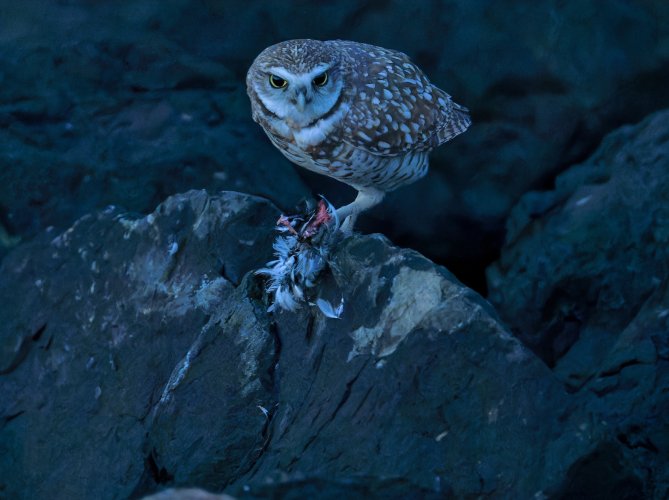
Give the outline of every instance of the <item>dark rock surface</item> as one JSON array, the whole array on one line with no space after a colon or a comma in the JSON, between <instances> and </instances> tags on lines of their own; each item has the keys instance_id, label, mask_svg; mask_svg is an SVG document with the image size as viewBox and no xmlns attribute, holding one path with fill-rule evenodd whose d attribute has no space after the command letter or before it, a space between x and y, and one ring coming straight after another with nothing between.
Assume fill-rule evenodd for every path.
<instances>
[{"instance_id":1,"label":"dark rock surface","mask_svg":"<svg viewBox=\"0 0 669 500\"><path fill-rule=\"evenodd\" d=\"M271 231L257 228L271 228L277 209L261 199L232 193L213 199L200 191L187 195L168 199L151 216L140 219L113 210L80 219L72 228L61 234L47 233L40 241L19 248L4 260L0 279L0 416L0 496L11 498L127 498L138 485L144 471L161 482L188 474L192 480L201 479L201 454L206 452L221 474L233 477L235 471L253 458L253 448L261 445L265 419L255 406L261 402L271 406L273 387L262 378L274 360L274 338L268 334L264 309L248 299L242 277L271 255ZM190 430L199 418L197 429L206 441L179 453L188 463L165 472L160 454L170 452L171 435ZM191 401L205 389L209 398ZM227 444L219 439L222 433L232 438ZM160 435L163 445L150 446ZM202 413L202 408L216 408L214 413ZM175 416L175 399L182 404ZM196 381L197 389L186 390Z\"/></svg>"},{"instance_id":2,"label":"dark rock surface","mask_svg":"<svg viewBox=\"0 0 669 500\"><path fill-rule=\"evenodd\" d=\"M595 0L572 3L544 0L530 4L519 0L501 3L458 1L412 3L396 0L329 2L285 1L281 3L172 0L135 0L120 2L25 0L0 6L0 223L13 235L28 239L50 225L63 230L83 214L113 204L146 214L168 195L192 189L237 190L268 197L287 211L309 192L298 176L303 176L314 194L324 193L338 205L353 198L353 192L339 183L296 171L272 146L252 120L244 88L244 73L257 53L272 42L298 37L354 39L406 51L432 79L473 111L474 127L460 138L433 153L430 177L393 195L360 223L365 232L383 232L399 245L413 248L448 267L469 284L484 290L483 268L496 258L503 239L503 221L519 197L529 189L548 185L558 171L589 154L605 133L669 104L669 4L661 0L610 0L604 8ZM0 258L6 248L0 237Z\"/></svg>"},{"instance_id":3,"label":"dark rock surface","mask_svg":"<svg viewBox=\"0 0 669 500\"><path fill-rule=\"evenodd\" d=\"M624 127L607 137L592 157L559 176L554 190L527 194L514 210L509 221L508 239L500 260L489 269L490 299L517 336L537 353L572 392L589 394L592 405L610 427L617 429L617 438L637 461L636 467L657 484L656 498L663 498L669 491L669 417L669 351L669 264L669 109L652 115L637 125Z\"/></svg>"},{"instance_id":4,"label":"dark rock surface","mask_svg":"<svg viewBox=\"0 0 669 500\"><path fill-rule=\"evenodd\" d=\"M0 491L9 498L124 498L150 493L167 486L198 487L254 498L346 494L355 498L556 495L569 487L604 445L613 450L605 455L616 467L599 475L609 485L629 481L637 494L645 488L627 465L614 435L586 410L580 397L570 396L547 367L507 331L487 302L419 254L392 246L381 236L356 236L342 242L333 255L332 273L325 276L318 293L327 300L345 299L342 319L329 319L307 306L296 313L267 314L259 278L249 272L269 258L273 219L279 211L264 200L229 192L213 198L198 190L168 199L150 215L139 219L113 209L82 219L64 233L47 232L39 241L16 248L0 267L0 346L0 447Z\"/></svg>"},{"instance_id":5,"label":"dark rock surface","mask_svg":"<svg viewBox=\"0 0 669 500\"><path fill-rule=\"evenodd\" d=\"M212 494L200 489L190 488L185 489L175 488L168 488L170 489L163 490L157 493L144 497L144 500L234 500L234 497L224 494Z\"/></svg>"},{"instance_id":6,"label":"dark rock surface","mask_svg":"<svg viewBox=\"0 0 669 500\"><path fill-rule=\"evenodd\" d=\"M401 490L460 497L488 494L530 496L541 490L551 491L564 477L568 465L589 448L596 431L583 417L567 410L571 403L542 365L506 332L487 303L454 279L452 275L411 251L394 249L380 235L347 240L334 257L332 282L322 288L332 301L342 292L346 309L341 321L303 314L281 314L275 319L281 343L278 401L270 446L257 467L240 479L240 484L316 476L343 483L350 477L371 476L364 485L385 486L379 479L392 479L404 486Z\"/></svg>"}]
</instances>

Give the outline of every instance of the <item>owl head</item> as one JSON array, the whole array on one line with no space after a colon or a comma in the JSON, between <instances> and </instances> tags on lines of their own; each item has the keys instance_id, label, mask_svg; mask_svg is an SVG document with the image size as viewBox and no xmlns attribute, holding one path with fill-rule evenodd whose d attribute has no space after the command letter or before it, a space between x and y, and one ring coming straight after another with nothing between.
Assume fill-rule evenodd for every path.
<instances>
[{"instance_id":1,"label":"owl head","mask_svg":"<svg viewBox=\"0 0 669 500\"><path fill-rule=\"evenodd\" d=\"M336 52L325 42L314 40L303 39L286 41L266 48L254 61L247 74L247 88L250 95L256 94L258 102L252 102L254 106L260 105L293 128L301 128L313 123L327 114L336 104L341 94L344 85L342 72Z\"/></svg>"}]
</instances>

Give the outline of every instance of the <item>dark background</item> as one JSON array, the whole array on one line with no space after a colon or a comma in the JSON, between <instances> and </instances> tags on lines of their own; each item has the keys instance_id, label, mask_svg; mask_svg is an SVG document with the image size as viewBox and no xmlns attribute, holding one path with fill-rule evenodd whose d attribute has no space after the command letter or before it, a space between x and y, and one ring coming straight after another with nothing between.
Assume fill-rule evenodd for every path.
<instances>
[{"instance_id":1,"label":"dark background","mask_svg":"<svg viewBox=\"0 0 669 500\"><path fill-rule=\"evenodd\" d=\"M485 294L484 268L498 257L508 211L527 190L550 188L558 172L590 155L606 133L669 104L669 3L662 1L470 1L325 1L239 2L204 0L66 1L0 1L0 257L19 239L26 242L49 225L64 230L83 214L112 205L146 214L169 195L195 188L242 191L269 197L285 211L293 211L302 200L323 193L337 205L350 201L355 193L344 185L293 167L272 146L252 119L244 85L245 72L262 48L282 40L301 37L351 39L405 51L442 88L472 111L473 125L467 133L434 152L428 177L394 193L360 222L359 231L382 232L399 245L413 248L453 271L464 282Z\"/></svg>"}]
</instances>

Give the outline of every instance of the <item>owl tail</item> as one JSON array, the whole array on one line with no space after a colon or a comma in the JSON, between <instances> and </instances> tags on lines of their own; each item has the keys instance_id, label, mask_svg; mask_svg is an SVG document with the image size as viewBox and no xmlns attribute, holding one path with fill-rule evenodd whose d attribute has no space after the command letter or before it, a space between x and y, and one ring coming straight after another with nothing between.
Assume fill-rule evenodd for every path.
<instances>
[{"instance_id":1,"label":"owl tail","mask_svg":"<svg viewBox=\"0 0 669 500\"><path fill-rule=\"evenodd\" d=\"M456 136L466 131L471 124L471 119L467 108L451 101L449 95L450 114L441 128L437 130L438 144L442 144L452 139Z\"/></svg>"}]
</instances>

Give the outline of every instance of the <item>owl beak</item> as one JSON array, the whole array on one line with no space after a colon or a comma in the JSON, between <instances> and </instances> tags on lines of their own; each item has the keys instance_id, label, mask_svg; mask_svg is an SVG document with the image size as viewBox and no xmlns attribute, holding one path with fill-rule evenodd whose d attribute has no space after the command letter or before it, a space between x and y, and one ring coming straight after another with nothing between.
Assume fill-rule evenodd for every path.
<instances>
[{"instance_id":1,"label":"owl beak","mask_svg":"<svg viewBox=\"0 0 669 500\"><path fill-rule=\"evenodd\" d=\"M299 112L303 112L305 108L306 102L306 91L304 90L298 90L298 92L296 96L296 108L297 108Z\"/></svg>"}]
</instances>

